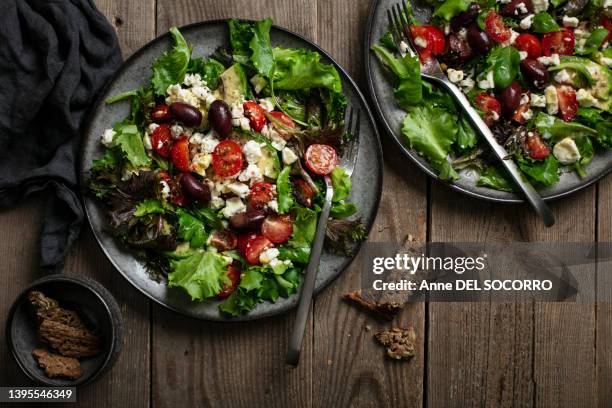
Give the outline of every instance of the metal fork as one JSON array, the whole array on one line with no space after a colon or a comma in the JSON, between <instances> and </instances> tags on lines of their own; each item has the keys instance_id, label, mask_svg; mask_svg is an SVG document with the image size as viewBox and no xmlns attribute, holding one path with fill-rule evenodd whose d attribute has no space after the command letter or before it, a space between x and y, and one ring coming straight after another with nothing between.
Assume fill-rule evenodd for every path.
<instances>
[{"instance_id":1,"label":"metal fork","mask_svg":"<svg viewBox=\"0 0 612 408\"><path fill-rule=\"evenodd\" d=\"M432 62L421 66L421 77L436 83L445 89L451 94L467 116L472 125L480 132L511 177L524 194L527 200L543 220L545 225L550 228L555 222L552 212L542 198L528 181L524 179L515 163L510 158L504 147L498 144L492 132L458 87L448 80L436 59L432 58ZM411 56L418 56L417 49L412 38L409 19L412 14L405 0L401 4L397 3L387 13L390 29L396 46L402 56L406 56L405 48ZM407 47L402 47L402 40L406 40Z\"/></svg>"},{"instance_id":2,"label":"metal fork","mask_svg":"<svg viewBox=\"0 0 612 408\"><path fill-rule=\"evenodd\" d=\"M324 203L318 221L315 235L305 275L300 299L286 358L286 363L297 368L299 361L301 348L313 295L316 277L322 252L327 224L332 203L333 191L330 175L324 176L326 187ZM353 136L343 150L340 165L348 175L352 175L357 160L358 152L360 125L360 110L350 108L345 130Z\"/></svg>"}]
</instances>

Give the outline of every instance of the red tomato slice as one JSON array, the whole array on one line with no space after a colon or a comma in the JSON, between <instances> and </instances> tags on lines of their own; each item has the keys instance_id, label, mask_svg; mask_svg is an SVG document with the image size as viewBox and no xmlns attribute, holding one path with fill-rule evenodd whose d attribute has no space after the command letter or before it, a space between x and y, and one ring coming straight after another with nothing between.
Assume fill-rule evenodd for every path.
<instances>
[{"instance_id":1,"label":"red tomato slice","mask_svg":"<svg viewBox=\"0 0 612 408\"><path fill-rule=\"evenodd\" d=\"M166 158L170 156L172 145L172 139L170 127L166 124L161 124L152 132L151 137L151 144L155 152L160 156Z\"/></svg>"},{"instance_id":2,"label":"red tomato slice","mask_svg":"<svg viewBox=\"0 0 612 408\"><path fill-rule=\"evenodd\" d=\"M273 215L267 217L264 221L261 228L262 234L272 242L278 244L286 242L291 236L293 232L293 227L290 216L286 215Z\"/></svg>"},{"instance_id":3,"label":"red tomato slice","mask_svg":"<svg viewBox=\"0 0 612 408\"><path fill-rule=\"evenodd\" d=\"M240 281L241 276L240 272L237 268L230 264L227 271L226 276L230 279L230 283L224 285L223 290L216 296L221 299L224 299L230 296L237 288Z\"/></svg>"},{"instance_id":4,"label":"red tomato slice","mask_svg":"<svg viewBox=\"0 0 612 408\"><path fill-rule=\"evenodd\" d=\"M212 162L213 168L216 174L221 177L230 177L236 175L242 169L243 161L243 155L241 147L233 141L229 140L223 140L214 148Z\"/></svg>"},{"instance_id":5,"label":"red tomato slice","mask_svg":"<svg viewBox=\"0 0 612 408\"><path fill-rule=\"evenodd\" d=\"M445 40L444 33L437 27L430 25L423 25L421 26L412 26L411 29L412 36L415 42L421 42L415 38L420 38L427 43L426 47L422 47L417 44L419 52L424 52L429 51L430 54L437 55L444 53L445 47Z\"/></svg>"},{"instance_id":6,"label":"red tomato slice","mask_svg":"<svg viewBox=\"0 0 612 408\"><path fill-rule=\"evenodd\" d=\"M527 112L530 108L530 103L527 103L520 105L514 113L511 119L518 123L523 124L527 123L527 119L523 118L523 113Z\"/></svg>"},{"instance_id":7,"label":"red tomato slice","mask_svg":"<svg viewBox=\"0 0 612 408\"><path fill-rule=\"evenodd\" d=\"M540 136L532 132L528 132L532 135L528 135L525 142L526 153L533 159L538 160L544 159L550 155L550 149L548 145L544 142Z\"/></svg>"},{"instance_id":8,"label":"red tomato slice","mask_svg":"<svg viewBox=\"0 0 612 408\"><path fill-rule=\"evenodd\" d=\"M160 104L156 106L155 106L151 112L150 116L152 121L158 123L164 122L170 120L172 117L172 113L171 113L168 105L164 104Z\"/></svg>"},{"instance_id":9,"label":"red tomato slice","mask_svg":"<svg viewBox=\"0 0 612 408\"><path fill-rule=\"evenodd\" d=\"M481 93L475 97L475 104L481 111L485 113L485 117L484 119L487 124L490 125L497 120L498 120L501 114L501 104L496 98L485 93Z\"/></svg>"},{"instance_id":10,"label":"red tomato slice","mask_svg":"<svg viewBox=\"0 0 612 408\"><path fill-rule=\"evenodd\" d=\"M272 184L263 182L254 184L251 188L251 191L249 197L249 202L253 207L258 208L262 208L266 204L271 201L274 197L274 192Z\"/></svg>"},{"instance_id":11,"label":"red tomato slice","mask_svg":"<svg viewBox=\"0 0 612 408\"><path fill-rule=\"evenodd\" d=\"M514 45L518 50L522 51L527 52L529 58L535 59L541 56L542 52L542 48L539 39L535 35L524 33L518 36L516 40Z\"/></svg>"},{"instance_id":12,"label":"red tomato slice","mask_svg":"<svg viewBox=\"0 0 612 408\"><path fill-rule=\"evenodd\" d=\"M257 237L257 234L253 232L250 233L242 234L238 236L238 251L242 256L246 258L246 251L248 242L249 242L256 237Z\"/></svg>"},{"instance_id":13,"label":"red tomato slice","mask_svg":"<svg viewBox=\"0 0 612 408\"><path fill-rule=\"evenodd\" d=\"M601 24L604 28L608 30L608 34L602 43L603 44L612 40L612 19L609 18L605 16L604 15L601 19Z\"/></svg>"},{"instance_id":14,"label":"red tomato slice","mask_svg":"<svg viewBox=\"0 0 612 408\"><path fill-rule=\"evenodd\" d=\"M308 147L305 154L305 159L306 165L309 169L309 170L318 175L326 175L331 173L336 166L338 161L337 155L335 149L329 145L319 144L313 144Z\"/></svg>"},{"instance_id":15,"label":"red tomato slice","mask_svg":"<svg viewBox=\"0 0 612 408\"><path fill-rule=\"evenodd\" d=\"M484 20L485 26L485 30L490 37L495 41L499 43L507 41L510 39L512 33L511 29L506 26L503 21L502 17L495 11L491 10L487 15Z\"/></svg>"},{"instance_id":16,"label":"red tomato slice","mask_svg":"<svg viewBox=\"0 0 612 408\"><path fill-rule=\"evenodd\" d=\"M543 34L542 41L542 52L544 56L549 56L555 53L561 55L572 55L574 51L575 41L575 37L573 31L563 27L560 31L552 32Z\"/></svg>"},{"instance_id":17,"label":"red tomato slice","mask_svg":"<svg viewBox=\"0 0 612 408\"><path fill-rule=\"evenodd\" d=\"M243 105L244 113L245 117L249 118L250 124L251 129L257 132L261 131L266 123L265 111L260 105L253 101L246 101Z\"/></svg>"},{"instance_id":18,"label":"red tomato slice","mask_svg":"<svg viewBox=\"0 0 612 408\"><path fill-rule=\"evenodd\" d=\"M272 242L267 238L261 235L255 235L254 237L250 237L246 242L245 247L245 257L250 264L254 265L259 264L259 257L261 253L265 250L274 246Z\"/></svg>"},{"instance_id":19,"label":"red tomato slice","mask_svg":"<svg viewBox=\"0 0 612 408\"><path fill-rule=\"evenodd\" d=\"M190 172L189 153L189 143L187 137L182 137L173 143L171 150L171 156L172 162L175 168L183 172Z\"/></svg>"},{"instance_id":20,"label":"red tomato slice","mask_svg":"<svg viewBox=\"0 0 612 408\"><path fill-rule=\"evenodd\" d=\"M559 106L559 111L561 118L565 121L570 121L574 119L577 113L579 105L578 104L575 90L571 86L567 85L557 85L557 94Z\"/></svg>"}]
</instances>

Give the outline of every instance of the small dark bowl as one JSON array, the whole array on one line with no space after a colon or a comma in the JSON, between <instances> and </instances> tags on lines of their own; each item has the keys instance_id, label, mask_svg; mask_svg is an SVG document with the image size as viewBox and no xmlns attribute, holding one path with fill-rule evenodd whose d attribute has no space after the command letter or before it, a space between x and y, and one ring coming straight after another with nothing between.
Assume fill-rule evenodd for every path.
<instances>
[{"instance_id":1,"label":"small dark bowl","mask_svg":"<svg viewBox=\"0 0 612 408\"><path fill-rule=\"evenodd\" d=\"M119 307L110 292L97 282L91 279L62 274L56 274L39 279L19 295L10 310L6 328L6 336L10 353L18 365L29 378L38 383L50 386L76 386L88 384L98 379L111 368L119 355L122 347L122 321ZM78 359L85 373L77 380L47 377L32 355L34 349L40 347L45 348L38 335L38 323L34 311L27 298L27 294L34 289L59 302L60 306L77 312L89 328L95 330L102 338L102 352L96 356Z\"/></svg>"}]
</instances>

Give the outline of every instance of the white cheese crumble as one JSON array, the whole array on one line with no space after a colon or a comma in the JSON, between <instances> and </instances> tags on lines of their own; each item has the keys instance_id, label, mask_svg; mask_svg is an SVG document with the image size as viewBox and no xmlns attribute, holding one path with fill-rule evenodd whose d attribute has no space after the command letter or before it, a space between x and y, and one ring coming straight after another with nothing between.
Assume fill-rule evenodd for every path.
<instances>
[{"instance_id":1,"label":"white cheese crumble","mask_svg":"<svg viewBox=\"0 0 612 408\"><path fill-rule=\"evenodd\" d=\"M224 207L225 205L225 201L223 198L216 196L218 197L212 197L210 202L209 203L210 207L214 210L218 210Z\"/></svg>"},{"instance_id":2,"label":"white cheese crumble","mask_svg":"<svg viewBox=\"0 0 612 408\"><path fill-rule=\"evenodd\" d=\"M270 112L274 110L275 106L274 100L271 96L267 98L263 98L259 100L259 104L266 112Z\"/></svg>"},{"instance_id":3,"label":"white cheese crumble","mask_svg":"<svg viewBox=\"0 0 612 408\"><path fill-rule=\"evenodd\" d=\"M522 19L519 24L520 28L524 30L526 30L530 29L531 26L535 15L534 14L530 14Z\"/></svg>"},{"instance_id":4,"label":"white cheese crumble","mask_svg":"<svg viewBox=\"0 0 612 408\"><path fill-rule=\"evenodd\" d=\"M241 198L246 198L250 191L250 190L249 186L243 183L241 183L235 182L228 185L227 188L230 192L236 195Z\"/></svg>"},{"instance_id":5,"label":"white cheese crumble","mask_svg":"<svg viewBox=\"0 0 612 408\"><path fill-rule=\"evenodd\" d=\"M293 150L287 147L285 147L282 151L282 159L284 164L286 165L290 165L294 163L294 162L298 160L298 157Z\"/></svg>"},{"instance_id":6,"label":"white cheese crumble","mask_svg":"<svg viewBox=\"0 0 612 408\"><path fill-rule=\"evenodd\" d=\"M527 58L528 57L528 53L525 51L519 51L519 54L520 60L523 60Z\"/></svg>"},{"instance_id":7,"label":"white cheese crumble","mask_svg":"<svg viewBox=\"0 0 612 408\"><path fill-rule=\"evenodd\" d=\"M530 97L531 103L532 106L537 107L545 107L546 105L546 100L545 96L533 93L532 93Z\"/></svg>"},{"instance_id":8,"label":"white cheese crumble","mask_svg":"<svg viewBox=\"0 0 612 408\"><path fill-rule=\"evenodd\" d=\"M223 217L230 219L233 215L247 211L246 210L246 206L243 202L239 197L231 197L226 200L225 207L222 211Z\"/></svg>"},{"instance_id":9,"label":"white cheese crumble","mask_svg":"<svg viewBox=\"0 0 612 408\"><path fill-rule=\"evenodd\" d=\"M202 176L206 176L206 171L210 165L212 161L212 155L208 153L198 153L193 156L191 163L191 169L198 174Z\"/></svg>"},{"instance_id":10,"label":"white cheese crumble","mask_svg":"<svg viewBox=\"0 0 612 408\"><path fill-rule=\"evenodd\" d=\"M467 77L458 84L463 88L464 93L467 93L473 89L475 85L475 81L470 77Z\"/></svg>"},{"instance_id":11,"label":"white cheese crumble","mask_svg":"<svg viewBox=\"0 0 612 408\"><path fill-rule=\"evenodd\" d=\"M262 180L262 175L258 165L253 163L248 165L246 169L239 174L238 180L244 182L251 182L251 183Z\"/></svg>"},{"instance_id":12,"label":"white cheese crumble","mask_svg":"<svg viewBox=\"0 0 612 408\"><path fill-rule=\"evenodd\" d=\"M260 254L259 259L260 263L264 264L268 264L278 257L280 253L278 249L273 247L274 248L269 248L265 250Z\"/></svg>"},{"instance_id":13,"label":"white cheese crumble","mask_svg":"<svg viewBox=\"0 0 612 408\"><path fill-rule=\"evenodd\" d=\"M178 139L185 131L185 130L182 125L175 124L170 127L172 136L174 139Z\"/></svg>"},{"instance_id":14,"label":"white cheese crumble","mask_svg":"<svg viewBox=\"0 0 612 408\"><path fill-rule=\"evenodd\" d=\"M267 203L267 207L275 212L279 213L278 212L278 202L275 198Z\"/></svg>"},{"instance_id":15,"label":"white cheese crumble","mask_svg":"<svg viewBox=\"0 0 612 408\"><path fill-rule=\"evenodd\" d=\"M405 41L401 41L399 45L400 51L405 54L406 53L408 52L409 48L408 44Z\"/></svg>"},{"instance_id":16,"label":"white cheese crumble","mask_svg":"<svg viewBox=\"0 0 612 408\"><path fill-rule=\"evenodd\" d=\"M530 99L529 95L527 93L523 93L521 96L521 98L519 104L522 105L529 103Z\"/></svg>"},{"instance_id":17,"label":"white cheese crumble","mask_svg":"<svg viewBox=\"0 0 612 408\"><path fill-rule=\"evenodd\" d=\"M564 15L562 19L562 22L563 26L568 27L576 28L579 24L579 19L575 17L570 17L566 15Z\"/></svg>"},{"instance_id":18,"label":"white cheese crumble","mask_svg":"<svg viewBox=\"0 0 612 408\"><path fill-rule=\"evenodd\" d=\"M239 127L243 130L247 131L250 130L250 122L248 118L244 117L239 117L241 118L233 118L232 121L232 126Z\"/></svg>"},{"instance_id":19,"label":"white cheese crumble","mask_svg":"<svg viewBox=\"0 0 612 408\"><path fill-rule=\"evenodd\" d=\"M146 131L143 137L143 144L146 150L148 151L152 150L152 146L150 134L147 132Z\"/></svg>"},{"instance_id":20,"label":"white cheese crumble","mask_svg":"<svg viewBox=\"0 0 612 408\"><path fill-rule=\"evenodd\" d=\"M546 56L538 57L537 60L545 66L558 65L560 64L560 60L559 55L555 53L556 54L551 54L551 56Z\"/></svg>"},{"instance_id":21,"label":"white cheese crumble","mask_svg":"<svg viewBox=\"0 0 612 408\"><path fill-rule=\"evenodd\" d=\"M571 82L571 78L569 73L566 69L562 69L555 74L554 79L556 82L561 83L567 83Z\"/></svg>"},{"instance_id":22,"label":"white cheese crumble","mask_svg":"<svg viewBox=\"0 0 612 408\"><path fill-rule=\"evenodd\" d=\"M261 134L270 140L272 145L276 150L280 151L286 146L286 142L272 126L266 125L262 129Z\"/></svg>"},{"instance_id":23,"label":"white cheese crumble","mask_svg":"<svg viewBox=\"0 0 612 408\"><path fill-rule=\"evenodd\" d=\"M597 101L589 91L581 88L577 90L576 97L577 101L581 107L590 107L596 104L598 102Z\"/></svg>"},{"instance_id":24,"label":"white cheese crumble","mask_svg":"<svg viewBox=\"0 0 612 408\"><path fill-rule=\"evenodd\" d=\"M262 152L261 147L259 143L253 140L250 140L245 143L243 147L243 151L248 163L258 163L262 156Z\"/></svg>"},{"instance_id":25,"label":"white cheese crumble","mask_svg":"<svg viewBox=\"0 0 612 408\"><path fill-rule=\"evenodd\" d=\"M491 111L490 114L491 112L491 117L494 121L498 121L500 117L498 113L495 111Z\"/></svg>"},{"instance_id":26,"label":"white cheese crumble","mask_svg":"<svg viewBox=\"0 0 612 408\"><path fill-rule=\"evenodd\" d=\"M522 3L517 4L516 8L514 12L515 15L525 14L528 13L528 10L524 2L520 2Z\"/></svg>"},{"instance_id":27,"label":"white cheese crumble","mask_svg":"<svg viewBox=\"0 0 612 408\"><path fill-rule=\"evenodd\" d=\"M549 6L549 4L548 0L532 0L533 10L536 14L547 10Z\"/></svg>"},{"instance_id":28,"label":"white cheese crumble","mask_svg":"<svg viewBox=\"0 0 612 408\"><path fill-rule=\"evenodd\" d=\"M464 72L461 70L457 70L450 68L447 69L447 73L449 80L453 83L457 83L463 80L464 76Z\"/></svg>"},{"instance_id":29,"label":"white cheese crumble","mask_svg":"<svg viewBox=\"0 0 612 408\"><path fill-rule=\"evenodd\" d=\"M482 89L490 89L494 88L494 84L493 71L488 71L484 80L482 80L478 81L478 87Z\"/></svg>"},{"instance_id":30,"label":"white cheese crumble","mask_svg":"<svg viewBox=\"0 0 612 408\"><path fill-rule=\"evenodd\" d=\"M548 114L553 115L558 113L558 100L557 91L554 85L550 85L545 88L545 92L546 104Z\"/></svg>"},{"instance_id":31,"label":"white cheese crumble","mask_svg":"<svg viewBox=\"0 0 612 408\"><path fill-rule=\"evenodd\" d=\"M425 38L418 36L414 38L415 45L416 45L422 48L427 48L428 44L427 40Z\"/></svg>"},{"instance_id":32,"label":"white cheese crumble","mask_svg":"<svg viewBox=\"0 0 612 408\"><path fill-rule=\"evenodd\" d=\"M198 145L200 150L204 153L212 153L216 147L220 142L220 141L213 136L212 132L208 133L205 137L202 133L195 132L190 139L190 143Z\"/></svg>"},{"instance_id":33,"label":"white cheese crumble","mask_svg":"<svg viewBox=\"0 0 612 408\"><path fill-rule=\"evenodd\" d=\"M193 94L189 89L183 89L179 84L175 84L168 87L167 92L166 103L169 104L176 102L182 102L188 104L192 106L197 107L199 104L197 96Z\"/></svg>"},{"instance_id":34,"label":"white cheese crumble","mask_svg":"<svg viewBox=\"0 0 612 408\"><path fill-rule=\"evenodd\" d=\"M167 200L170 196L170 189L169 185L165 180L161 180L160 182L161 188L160 192L161 192L162 197Z\"/></svg>"},{"instance_id":35,"label":"white cheese crumble","mask_svg":"<svg viewBox=\"0 0 612 408\"><path fill-rule=\"evenodd\" d=\"M579 160L581 157L580 153L574 140L570 137L566 137L555 145L553 148L553 154L561 164L567 165L572 164Z\"/></svg>"},{"instance_id":36,"label":"white cheese crumble","mask_svg":"<svg viewBox=\"0 0 612 408\"><path fill-rule=\"evenodd\" d=\"M103 133L101 139L101 143L106 146L108 147L112 146L113 141L115 134L114 130L112 129L105 129Z\"/></svg>"},{"instance_id":37,"label":"white cheese crumble","mask_svg":"<svg viewBox=\"0 0 612 408\"><path fill-rule=\"evenodd\" d=\"M527 121L531 120L533 117L533 111L530 109L529 109L526 111L521 113L522 118Z\"/></svg>"}]
</instances>

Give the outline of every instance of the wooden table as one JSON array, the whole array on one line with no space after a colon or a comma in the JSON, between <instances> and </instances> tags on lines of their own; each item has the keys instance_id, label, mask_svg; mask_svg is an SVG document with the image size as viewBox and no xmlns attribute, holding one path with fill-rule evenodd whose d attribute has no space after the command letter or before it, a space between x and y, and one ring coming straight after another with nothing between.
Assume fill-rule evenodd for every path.
<instances>
[{"instance_id":1,"label":"wooden table","mask_svg":"<svg viewBox=\"0 0 612 408\"><path fill-rule=\"evenodd\" d=\"M80 390L79 401L86 407L184 407L207 406L234 407L326 406L411 407L515 407L608 407L612 406L612 306L605 304L415 304L408 307L393 323L414 325L418 336L417 355L409 364L385 360L382 349L372 340L373 332L390 324L381 324L340 300L341 295L360 286L360 266L356 263L314 300L300 367L295 371L284 366L284 356L295 313L245 324L219 324L194 321L163 309L134 290L105 259L86 224L66 263L66 270L93 277L110 289L121 305L126 332L124 350L114 369L98 383ZM384 139L385 168L384 191L378 216L369 241L400 241L409 233L419 241L522 241L585 242L612 241L612 177L573 196L551 204L558 223L548 231L527 207L494 205L471 199L428 179ZM116 28L125 57L172 26L233 16L256 19L271 16L275 23L306 36L331 53L365 89L362 43L370 1L364 0L96 0L98 6ZM33 197L14 210L0 213L2 268L0 275L0 328L4 327L7 310L18 291L37 277L38 239L43 205L41 197ZM0 384L24 384L26 380L10 360L3 340L0 344Z\"/></svg>"}]
</instances>

